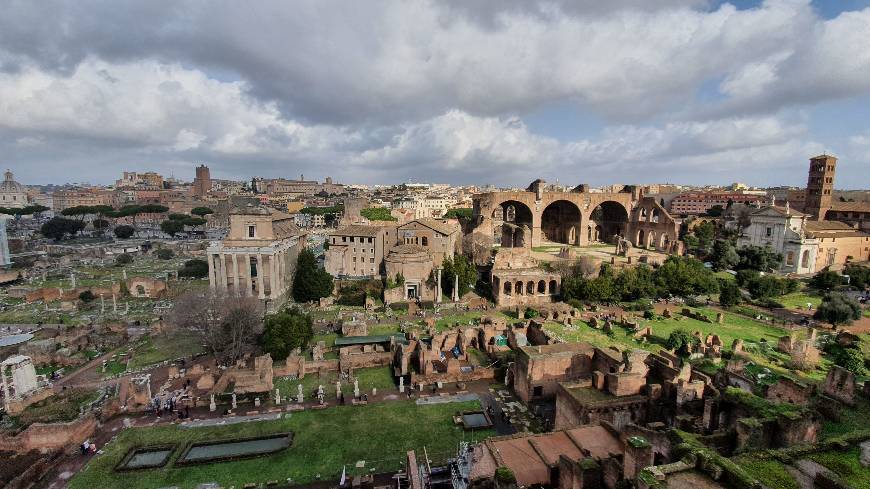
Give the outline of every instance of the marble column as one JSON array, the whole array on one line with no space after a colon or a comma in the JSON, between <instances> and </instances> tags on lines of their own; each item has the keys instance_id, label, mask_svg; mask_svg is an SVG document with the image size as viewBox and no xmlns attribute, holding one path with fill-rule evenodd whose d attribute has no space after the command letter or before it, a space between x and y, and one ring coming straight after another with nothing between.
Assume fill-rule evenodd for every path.
<instances>
[{"instance_id":1,"label":"marble column","mask_svg":"<svg viewBox=\"0 0 870 489\"><path fill-rule=\"evenodd\" d=\"M442 273L442 270L443 269L439 268L435 270L436 276L436 292L435 290L436 296L436 302L439 303L442 301L441 277Z\"/></svg>"},{"instance_id":2,"label":"marble column","mask_svg":"<svg viewBox=\"0 0 870 489\"><path fill-rule=\"evenodd\" d=\"M249 254L242 254L243 261L243 265L242 276L244 283L244 296L249 298L252 294L252 286L251 263L251 258Z\"/></svg>"},{"instance_id":3,"label":"marble column","mask_svg":"<svg viewBox=\"0 0 870 489\"><path fill-rule=\"evenodd\" d=\"M233 272L234 286L233 295L237 296L241 296L240 285L239 269L238 265L237 254L231 254Z\"/></svg>"},{"instance_id":4,"label":"marble column","mask_svg":"<svg viewBox=\"0 0 870 489\"><path fill-rule=\"evenodd\" d=\"M218 255L220 264L219 269L219 288L222 292L226 292L228 287L228 280L226 266L226 256L222 253Z\"/></svg>"},{"instance_id":5,"label":"marble column","mask_svg":"<svg viewBox=\"0 0 870 489\"><path fill-rule=\"evenodd\" d=\"M215 266L216 266L213 254L209 253L207 256L207 258L209 269L209 282L210 290L214 293L216 286L216 277L215 272L216 274Z\"/></svg>"},{"instance_id":6,"label":"marble column","mask_svg":"<svg viewBox=\"0 0 870 489\"><path fill-rule=\"evenodd\" d=\"M264 282L264 272L265 270L263 256L260 252L257 255L257 282L258 296L261 300L265 298Z\"/></svg>"},{"instance_id":7,"label":"marble column","mask_svg":"<svg viewBox=\"0 0 870 489\"><path fill-rule=\"evenodd\" d=\"M269 255L270 284L270 298L275 299L279 296L278 285L278 265L276 261L276 256L273 251L273 255Z\"/></svg>"}]
</instances>

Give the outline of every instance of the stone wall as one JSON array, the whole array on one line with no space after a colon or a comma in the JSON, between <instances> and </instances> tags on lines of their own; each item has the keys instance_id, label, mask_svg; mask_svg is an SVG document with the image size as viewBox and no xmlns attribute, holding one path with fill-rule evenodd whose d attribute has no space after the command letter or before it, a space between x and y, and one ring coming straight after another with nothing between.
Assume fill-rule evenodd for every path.
<instances>
[{"instance_id":1,"label":"stone wall","mask_svg":"<svg viewBox=\"0 0 870 489\"><path fill-rule=\"evenodd\" d=\"M94 434L97 424L96 418L89 415L67 423L55 423L49 424L35 423L16 436L0 435L0 450L5 450L19 452L26 452L32 450L38 450L44 453L55 450L64 450L79 445Z\"/></svg>"}]
</instances>

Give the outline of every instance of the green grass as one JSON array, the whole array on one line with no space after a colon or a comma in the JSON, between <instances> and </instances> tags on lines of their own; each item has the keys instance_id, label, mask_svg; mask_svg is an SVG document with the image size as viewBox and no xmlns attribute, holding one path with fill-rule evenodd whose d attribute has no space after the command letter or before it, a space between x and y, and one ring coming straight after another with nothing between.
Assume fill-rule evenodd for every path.
<instances>
[{"instance_id":1,"label":"green grass","mask_svg":"<svg viewBox=\"0 0 870 489\"><path fill-rule=\"evenodd\" d=\"M822 433L822 438L828 438L843 435L861 429L866 428L870 419L870 401L863 399L859 396L856 396L856 406L851 408L845 408L840 410L839 420L836 421L827 419L823 420Z\"/></svg>"},{"instance_id":2,"label":"green grass","mask_svg":"<svg viewBox=\"0 0 870 489\"><path fill-rule=\"evenodd\" d=\"M870 467L865 468L860 464L859 457L860 448L854 447L845 452L830 451L813 454L807 457L826 467L841 477L851 488L858 489L870 489Z\"/></svg>"},{"instance_id":3,"label":"green grass","mask_svg":"<svg viewBox=\"0 0 870 489\"><path fill-rule=\"evenodd\" d=\"M777 460L769 459L764 459L748 454L735 457L733 461L750 475L763 483L766 487L774 489L801 489L797 482L786 469L785 465Z\"/></svg>"},{"instance_id":4,"label":"green grass","mask_svg":"<svg viewBox=\"0 0 870 489\"><path fill-rule=\"evenodd\" d=\"M806 310L807 303L811 303L814 309L818 307L822 300L822 296L818 294L805 290L784 295L774 299L784 305L787 309L802 310Z\"/></svg>"},{"instance_id":5,"label":"green grass","mask_svg":"<svg viewBox=\"0 0 870 489\"><path fill-rule=\"evenodd\" d=\"M168 334L145 338L134 350L129 366L134 369L185 356L197 354L204 350L197 335L181 332Z\"/></svg>"},{"instance_id":6,"label":"green grass","mask_svg":"<svg viewBox=\"0 0 870 489\"><path fill-rule=\"evenodd\" d=\"M244 423L230 426L187 429L171 426L128 429L119 434L115 441L103 447L105 453L95 458L69 482L72 489L108 488L145 489L176 485L183 488L191 488L202 482L217 481L224 487L240 487L249 482L263 483L272 480L284 481L288 478L299 484L314 482L317 478L334 479L339 477L344 466L352 474L361 470L355 468L356 461L366 461L363 471L385 472L402 468L408 450L416 450L421 454L424 447L433 460L442 461L454 453L460 440L479 440L495 434L490 430L469 433L454 425L451 416L457 411L479 408L479 402L451 403L423 406L405 400L359 407L344 406L295 413L278 421ZM113 472L113 468L131 447L174 443L180 446L190 442L264 435L292 430L294 438L290 449L261 458L178 468L172 467L172 460L166 467L121 474Z\"/></svg>"},{"instance_id":7,"label":"green grass","mask_svg":"<svg viewBox=\"0 0 870 489\"><path fill-rule=\"evenodd\" d=\"M377 388L379 392L386 392L397 389L397 384L394 382L390 366L376 367L358 369L354 371L361 392L370 393L373 388Z\"/></svg>"},{"instance_id":8,"label":"green grass","mask_svg":"<svg viewBox=\"0 0 870 489\"><path fill-rule=\"evenodd\" d=\"M307 374L300 380L296 379L278 378L274 379L274 386L279 389L283 396L289 395L295 397L298 392L298 385L302 384L305 400L313 400L318 386L323 385L327 402L335 402L335 384L339 379L339 373L335 371L329 371L322 378L317 374ZM356 369L353 374L357 377L360 393L371 394L372 388L377 388L379 392L389 392L396 388L390 368L385 366ZM353 395L353 381L342 381L342 391L348 399Z\"/></svg>"},{"instance_id":9,"label":"green grass","mask_svg":"<svg viewBox=\"0 0 870 489\"><path fill-rule=\"evenodd\" d=\"M49 398L29 406L17 417L17 423L23 427L34 423L50 423L71 421L77 418L81 407L97 399L99 392L85 389L73 388L64 391Z\"/></svg>"},{"instance_id":10,"label":"green grass","mask_svg":"<svg viewBox=\"0 0 870 489\"><path fill-rule=\"evenodd\" d=\"M104 377L108 378L126 371L126 362L122 361L115 360L111 360L106 363L106 367L105 372L103 372Z\"/></svg>"}]
</instances>

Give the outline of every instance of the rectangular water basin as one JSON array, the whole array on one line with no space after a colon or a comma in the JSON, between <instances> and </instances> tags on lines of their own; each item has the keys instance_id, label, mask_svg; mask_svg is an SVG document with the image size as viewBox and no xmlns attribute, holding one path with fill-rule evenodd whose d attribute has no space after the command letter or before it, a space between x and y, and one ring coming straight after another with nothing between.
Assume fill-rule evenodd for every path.
<instances>
[{"instance_id":1,"label":"rectangular water basin","mask_svg":"<svg viewBox=\"0 0 870 489\"><path fill-rule=\"evenodd\" d=\"M477 429L488 428L492 426L492 423L486 414L482 411L474 411L472 412L465 412L461 414L462 424L465 429Z\"/></svg>"},{"instance_id":2,"label":"rectangular water basin","mask_svg":"<svg viewBox=\"0 0 870 489\"><path fill-rule=\"evenodd\" d=\"M227 461L260 456L278 452L289 447L292 440L292 433L283 433L262 437L198 443L192 444L179 458L175 464L194 464Z\"/></svg>"},{"instance_id":3,"label":"rectangular water basin","mask_svg":"<svg viewBox=\"0 0 870 489\"><path fill-rule=\"evenodd\" d=\"M175 446L164 446L137 448L130 451L122 460L115 469L119 471L155 468L164 466L167 462L174 450Z\"/></svg>"}]
</instances>

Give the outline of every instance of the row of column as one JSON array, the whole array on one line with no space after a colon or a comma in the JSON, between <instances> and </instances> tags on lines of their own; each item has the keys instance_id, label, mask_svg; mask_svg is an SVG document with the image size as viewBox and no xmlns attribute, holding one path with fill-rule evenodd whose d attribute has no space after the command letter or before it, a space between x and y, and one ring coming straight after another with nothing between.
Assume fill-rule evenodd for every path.
<instances>
[{"instance_id":1,"label":"row of column","mask_svg":"<svg viewBox=\"0 0 870 489\"><path fill-rule=\"evenodd\" d=\"M286 264L282 250L276 250L271 254L228 253L208 254L210 288L214 291L228 293L230 276L227 269L227 256L230 260L232 270L233 292L238 295L253 296L252 286L251 258L255 258L256 268L256 286L257 296L261 299L277 299L286 289L288 284L285 278L286 271ZM269 274L269 294L266 296L265 278L267 267ZM268 261L264 257L269 257Z\"/></svg>"}]
</instances>

